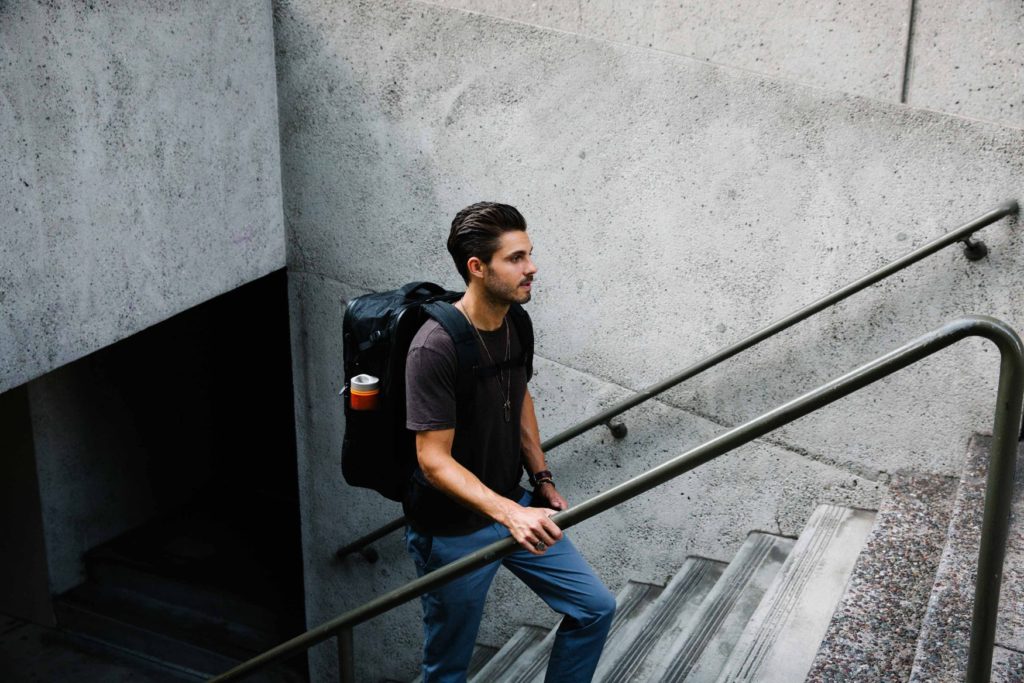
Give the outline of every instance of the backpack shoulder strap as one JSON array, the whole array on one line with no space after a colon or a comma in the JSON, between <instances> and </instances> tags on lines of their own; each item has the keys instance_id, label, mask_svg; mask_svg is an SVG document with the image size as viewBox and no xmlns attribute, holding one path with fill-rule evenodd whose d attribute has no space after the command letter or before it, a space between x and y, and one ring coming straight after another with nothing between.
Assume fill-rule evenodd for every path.
<instances>
[{"instance_id":1,"label":"backpack shoulder strap","mask_svg":"<svg viewBox=\"0 0 1024 683\"><path fill-rule=\"evenodd\" d=\"M527 381L532 378L533 370L534 345L535 341L532 322L527 312L518 304L512 303L509 309L509 314L515 322L515 327L519 336L520 343L523 355Z\"/></svg>"},{"instance_id":2,"label":"backpack shoulder strap","mask_svg":"<svg viewBox=\"0 0 1024 683\"><path fill-rule=\"evenodd\" d=\"M452 339L455 347L457 360L456 405L467 405L472 401L474 394L474 368L479 364L479 353L475 334L465 316L449 302L437 300L425 304L421 307L427 315L437 321Z\"/></svg>"}]
</instances>

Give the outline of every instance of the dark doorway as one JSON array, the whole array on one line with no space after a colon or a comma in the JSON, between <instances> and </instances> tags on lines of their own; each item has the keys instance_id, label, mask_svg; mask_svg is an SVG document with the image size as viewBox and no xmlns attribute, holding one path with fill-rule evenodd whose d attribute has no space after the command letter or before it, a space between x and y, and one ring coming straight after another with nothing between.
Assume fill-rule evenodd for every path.
<instances>
[{"instance_id":1,"label":"dark doorway","mask_svg":"<svg viewBox=\"0 0 1024 683\"><path fill-rule=\"evenodd\" d=\"M300 632L304 627L301 545L293 408L286 273L281 270L204 303L79 361L91 363L90 377L99 378L129 414L134 450L145 455L134 484L150 498L153 509L148 521L86 551L86 582L63 595L56 605L61 627L174 665L203 674L214 673Z\"/></svg>"}]
</instances>

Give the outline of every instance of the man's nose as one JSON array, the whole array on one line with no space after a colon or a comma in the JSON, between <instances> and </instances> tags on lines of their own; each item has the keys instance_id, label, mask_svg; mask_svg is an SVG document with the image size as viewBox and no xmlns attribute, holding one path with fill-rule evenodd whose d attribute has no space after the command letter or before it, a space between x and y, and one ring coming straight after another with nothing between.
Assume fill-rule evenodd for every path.
<instances>
[{"instance_id":1,"label":"man's nose","mask_svg":"<svg viewBox=\"0 0 1024 683\"><path fill-rule=\"evenodd\" d=\"M532 275L536 273L538 269L536 263L531 257L527 257L527 266L525 270L526 274Z\"/></svg>"}]
</instances>

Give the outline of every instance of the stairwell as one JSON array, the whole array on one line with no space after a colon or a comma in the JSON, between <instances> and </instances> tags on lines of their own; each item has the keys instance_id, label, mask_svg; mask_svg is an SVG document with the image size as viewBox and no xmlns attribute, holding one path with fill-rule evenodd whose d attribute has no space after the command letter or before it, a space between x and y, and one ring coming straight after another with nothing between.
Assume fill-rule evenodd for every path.
<instances>
[{"instance_id":1,"label":"stairwell","mask_svg":"<svg viewBox=\"0 0 1024 683\"><path fill-rule=\"evenodd\" d=\"M754 530L729 564L691 556L667 585L630 580L618 594L618 610L594 680L603 683L654 681L725 683L806 681L812 683L859 681L903 683L963 681L966 661L989 437L976 436L971 440L960 480L910 472L895 474L888 495L877 512L825 504L817 506L797 540ZM1024 486L1018 485L1015 493L992 674L994 683L1024 682L1024 522L1021 518ZM525 624L501 649L479 646L469 675L475 683L535 683L542 682L555 631Z\"/></svg>"},{"instance_id":2,"label":"stairwell","mask_svg":"<svg viewBox=\"0 0 1024 683\"><path fill-rule=\"evenodd\" d=\"M88 580L57 597L55 604L60 632L71 643L92 652L117 656L151 673L174 676L184 681L204 681L278 644L302 629L302 613L296 609L301 589L285 552L289 539L285 528L292 508L286 503L261 496L259 506L244 509L216 498L196 503L96 547L84 555ZM301 658L255 675L252 680L270 683L290 683L309 679Z\"/></svg>"}]
</instances>

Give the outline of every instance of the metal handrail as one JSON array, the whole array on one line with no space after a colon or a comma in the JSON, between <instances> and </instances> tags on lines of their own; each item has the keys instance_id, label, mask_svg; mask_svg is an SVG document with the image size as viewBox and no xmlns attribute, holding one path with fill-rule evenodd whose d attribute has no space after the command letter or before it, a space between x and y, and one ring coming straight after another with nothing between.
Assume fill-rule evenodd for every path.
<instances>
[{"instance_id":1,"label":"metal handrail","mask_svg":"<svg viewBox=\"0 0 1024 683\"><path fill-rule=\"evenodd\" d=\"M989 681L1016 459L1017 431L1021 425L1024 400L1024 345L1014 330L1000 320L985 316L968 316L945 325L810 392L729 431L653 469L552 517L560 529L568 528L651 489L927 357L967 337L978 336L994 341L1000 352L1000 370L977 573L966 679L969 683L985 683ZM354 681L352 633L353 627L469 572L497 560L519 547L510 536L415 580L292 639L212 679L213 683L235 680L251 672L294 655L337 634L342 683Z\"/></svg>"},{"instance_id":2,"label":"metal handrail","mask_svg":"<svg viewBox=\"0 0 1024 683\"><path fill-rule=\"evenodd\" d=\"M710 355L672 376L641 391L543 442L541 448L546 452L570 440L599 425L609 423L617 416L638 405L647 401L780 332L919 261L954 243L964 242L967 258L975 260L974 255L988 252L983 243L970 241L970 236L975 232L1009 215L1016 215L1019 210L1017 201L1007 201L940 237L910 252L885 266L782 318L741 340ZM401 517L337 550L335 557L341 559L403 526L406 520ZM376 555L370 555L368 559L374 560Z\"/></svg>"}]
</instances>

